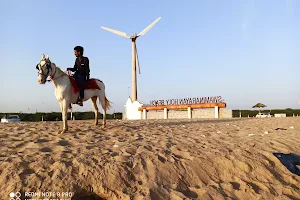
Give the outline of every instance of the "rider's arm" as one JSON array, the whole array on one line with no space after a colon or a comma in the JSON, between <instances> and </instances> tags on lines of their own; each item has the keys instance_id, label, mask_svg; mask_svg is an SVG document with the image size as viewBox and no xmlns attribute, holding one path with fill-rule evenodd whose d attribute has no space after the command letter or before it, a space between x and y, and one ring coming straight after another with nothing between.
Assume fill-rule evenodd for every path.
<instances>
[{"instance_id":1,"label":"rider's arm","mask_svg":"<svg viewBox=\"0 0 300 200\"><path fill-rule=\"evenodd\" d=\"M77 71L77 68L76 61L75 59L75 63L73 68L69 68L67 69L73 72Z\"/></svg>"},{"instance_id":2,"label":"rider's arm","mask_svg":"<svg viewBox=\"0 0 300 200\"><path fill-rule=\"evenodd\" d=\"M90 69L89 64L89 60L86 56L86 64L85 69L86 79L88 80L90 76Z\"/></svg>"}]
</instances>

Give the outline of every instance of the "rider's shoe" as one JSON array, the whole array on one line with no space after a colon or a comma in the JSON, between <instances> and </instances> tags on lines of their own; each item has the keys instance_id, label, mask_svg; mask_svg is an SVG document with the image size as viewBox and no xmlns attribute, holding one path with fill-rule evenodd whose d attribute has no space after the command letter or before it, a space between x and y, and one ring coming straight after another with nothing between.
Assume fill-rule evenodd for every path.
<instances>
[{"instance_id":1,"label":"rider's shoe","mask_svg":"<svg viewBox=\"0 0 300 200\"><path fill-rule=\"evenodd\" d=\"M79 106L83 106L83 103L81 99L78 99L77 103Z\"/></svg>"}]
</instances>

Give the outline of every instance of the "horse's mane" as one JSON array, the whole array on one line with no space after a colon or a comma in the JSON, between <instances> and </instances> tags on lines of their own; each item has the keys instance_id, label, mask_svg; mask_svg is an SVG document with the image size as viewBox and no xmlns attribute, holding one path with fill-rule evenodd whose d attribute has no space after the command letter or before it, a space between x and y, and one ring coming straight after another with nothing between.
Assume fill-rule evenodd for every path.
<instances>
[{"instance_id":1,"label":"horse's mane","mask_svg":"<svg viewBox=\"0 0 300 200\"><path fill-rule=\"evenodd\" d=\"M68 75L66 73L59 68L56 64L52 62L53 66L54 65L56 69L56 73L60 75Z\"/></svg>"}]
</instances>

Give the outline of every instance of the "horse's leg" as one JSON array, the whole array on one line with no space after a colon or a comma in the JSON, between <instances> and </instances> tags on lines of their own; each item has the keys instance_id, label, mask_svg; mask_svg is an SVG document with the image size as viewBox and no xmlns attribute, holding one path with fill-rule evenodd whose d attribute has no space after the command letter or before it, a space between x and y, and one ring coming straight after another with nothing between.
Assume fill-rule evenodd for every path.
<instances>
[{"instance_id":1,"label":"horse's leg","mask_svg":"<svg viewBox=\"0 0 300 200\"><path fill-rule=\"evenodd\" d=\"M98 113L97 100L97 96L95 96L91 98L91 100L93 104L95 115L95 124L93 125L97 126L98 124Z\"/></svg>"},{"instance_id":2,"label":"horse's leg","mask_svg":"<svg viewBox=\"0 0 300 200\"><path fill-rule=\"evenodd\" d=\"M62 101L61 105L62 109L62 113L63 127L63 131L60 133L64 133L68 131L67 119L67 115L68 107L69 106L66 101Z\"/></svg>"},{"instance_id":3,"label":"horse's leg","mask_svg":"<svg viewBox=\"0 0 300 200\"><path fill-rule=\"evenodd\" d=\"M106 124L106 109L104 106L103 111L103 117L102 128L105 128Z\"/></svg>"},{"instance_id":4,"label":"horse's leg","mask_svg":"<svg viewBox=\"0 0 300 200\"><path fill-rule=\"evenodd\" d=\"M102 128L105 128L106 122L106 109L105 98L104 94L101 94L99 97L102 108L103 116Z\"/></svg>"},{"instance_id":5,"label":"horse's leg","mask_svg":"<svg viewBox=\"0 0 300 200\"><path fill-rule=\"evenodd\" d=\"M59 103L62 115L62 123L64 129L63 115L63 104L60 100Z\"/></svg>"}]
</instances>

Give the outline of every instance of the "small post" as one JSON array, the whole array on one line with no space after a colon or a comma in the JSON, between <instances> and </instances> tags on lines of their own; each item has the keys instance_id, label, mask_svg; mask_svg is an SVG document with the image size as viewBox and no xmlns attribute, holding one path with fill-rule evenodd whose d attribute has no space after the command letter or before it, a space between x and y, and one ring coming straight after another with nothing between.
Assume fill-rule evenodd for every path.
<instances>
[{"instance_id":1,"label":"small post","mask_svg":"<svg viewBox=\"0 0 300 200\"><path fill-rule=\"evenodd\" d=\"M215 118L219 118L219 107L217 106L215 106Z\"/></svg>"},{"instance_id":2,"label":"small post","mask_svg":"<svg viewBox=\"0 0 300 200\"><path fill-rule=\"evenodd\" d=\"M168 112L167 108L164 108L164 119L168 119Z\"/></svg>"},{"instance_id":3,"label":"small post","mask_svg":"<svg viewBox=\"0 0 300 200\"><path fill-rule=\"evenodd\" d=\"M147 112L145 108L143 110L143 119L145 119L146 121L147 117Z\"/></svg>"},{"instance_id":4,"label":"small post","mask_svg":"<svg viewBox=\"0 0 300 200\"><path fill-rule=\"evenodd\" d=\"M44 120L44 116L42 114L42 123Z\"/></svg>"},{"instance_id":5,"label":"small post","mask_svg":"<svg viewBox=\"0 0 300 200\"><path fill-rule=\"evenodd\" d=\"M191 119L192 118L191 107L188 107L188 119Z\"/></svg>"}]
</instances>

